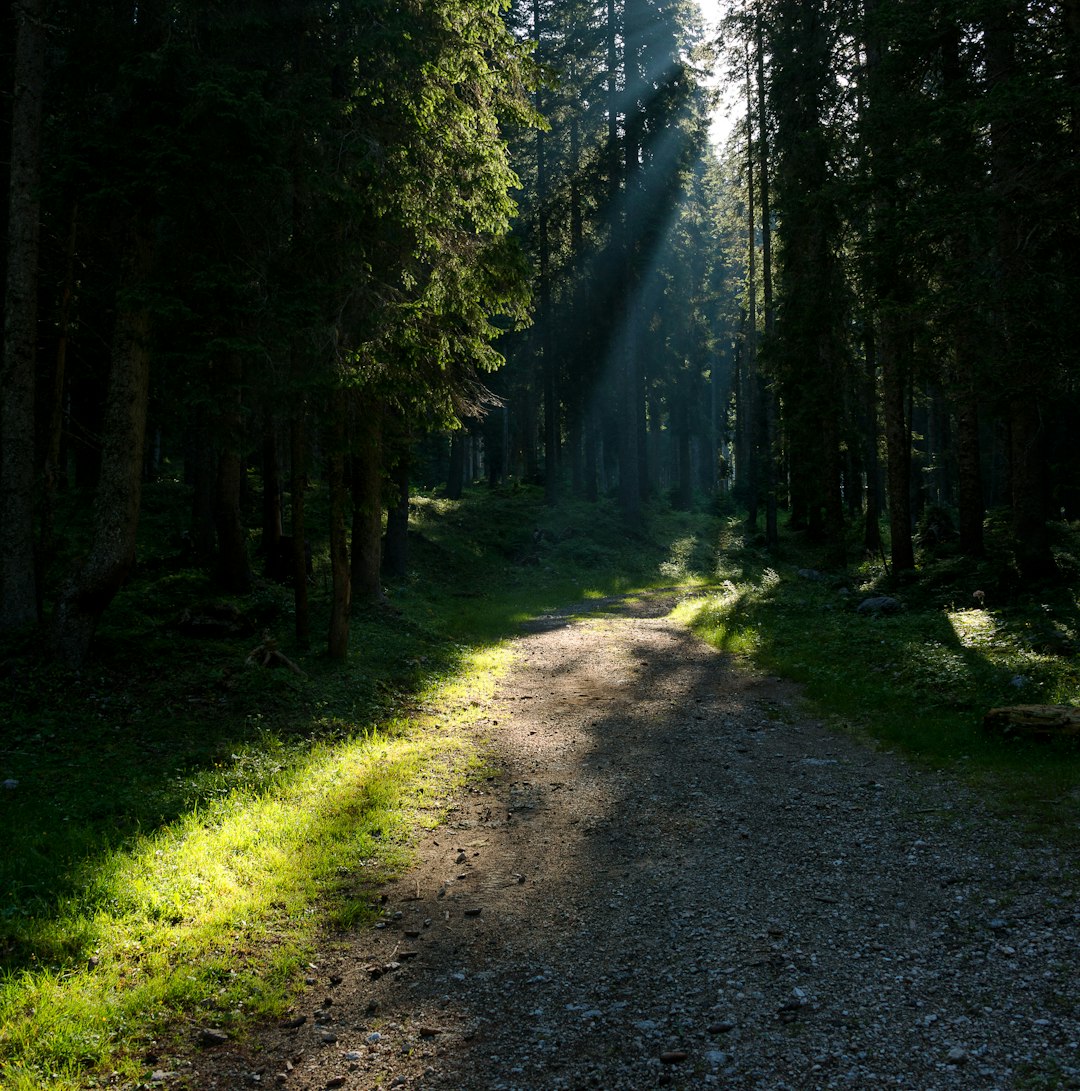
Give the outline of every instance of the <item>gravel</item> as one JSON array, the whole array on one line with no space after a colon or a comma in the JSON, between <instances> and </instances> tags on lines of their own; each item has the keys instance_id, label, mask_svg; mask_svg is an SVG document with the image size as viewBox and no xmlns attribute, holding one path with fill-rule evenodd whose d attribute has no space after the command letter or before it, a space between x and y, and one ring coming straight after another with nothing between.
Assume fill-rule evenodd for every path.
<instances>
[{"instance_id":1,"label":"gravel","mask_svg":"<svg viewBox=\"0 0 1080 1091\"><path fill-rule=\"evenodd\" d=\"M268 1025L249 1043L195 1052L176 1081L200 1089L268 1083L302 1089L331 1087L530 1091L579 1088L912 1089L1080 1088L1077 861L988 812L970 790L808 719L795 688L716 654L666 617L670 599L610 603L599 617L552 616L531 624L479 730L497 774L466 791L445 825L420 844L417 867L387 889L381 926L332 938L309 970L301 1025Z\"/></svg>"}]
</instances>

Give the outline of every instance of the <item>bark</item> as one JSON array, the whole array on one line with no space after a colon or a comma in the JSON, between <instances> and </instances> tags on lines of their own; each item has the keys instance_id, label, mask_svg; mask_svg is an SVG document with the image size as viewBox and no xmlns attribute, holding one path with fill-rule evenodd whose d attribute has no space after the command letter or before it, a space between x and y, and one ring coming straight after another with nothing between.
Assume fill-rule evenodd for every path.
<instances>
[{"instance_id":1,"label":"bark","mask_svg":"<svg viewBox=\"0 0 1080 1091\"><path fill-rule=\"evenodd\" d=\"M232 356L225 359L222 366L222 412L217 424L221 445L218 455L214 494L214 518L217 535L218 553L214 576L216 582L224 591L240 594L247 593L251 587L251 574L241 507L241 495L244 472L240 447L242 432L242 366L239 358Z\"/></svg>"},{"instance_id":2,"label":"bark","mask_svg":"<svg viewBox=\"0 0 1080 1091\"><path fill-rule=\"evenodd\" d=\"M351 576L345 515L347 502L345 466L345 412L343 399L339 398L331 411L330 448L327 465L327 478L330 511L329 542L332 589L327 651L329 658L336 662L345 662L348 654L350 609L351 605Z\"/></svg>"},{"instance_id":3,"label":"bark","mask_svg":"<svg viewBox=\"0 0 1080 1091\"><path fill-rule=\"evenodd\" d=\"M755 190L755 144L753 128L750 57L748 49L745 53L746 112L745 125L746 134L747 204L747 310L744 394L746 401L745 417L747 431L746 450L748 462L746 469L747 499L747 528L752 532L757 530L759 503L759 472L760 452L758 444L759 416L762 409L759 386L758 361L757 294L757 246Z\"/></svg>"},{"instance_id":4,"label":"bark","mask_svg":"<svg viewBox=\"0 0 1080 1091\"><path fill-rule=\"evenodd\" d=\"M33 522L34 442L34 395L37 334L37 286L40 246L40 204L38 196L45 62L44 0L18 0L13 5L16 33L11 138L6 282L4 304L4 346L0 374L0 571L0 629L13 630L38 621L38 604Z\"/></svg>"},{"instance_id":5,"label":"bark","mask_svg":"<svg viewBox=\"0 0 1080 1091\"><path fill-rule=\"evenodd\" d=\"M772 236L770 178L770 151L766 122L767 112L763 33L761 6L759 2L755 6L756 82L758 109L758 177L762 246L762 282L765 344L769 343L775 332L775 310L772 280ZM765 416L764 485L766 496L766 548L776 550L779 545L778 514L778 454L779 434L778 423L780 412L775 390L767 381L759 363L759 388Z\"/></svg>"},{"instance_id":6,"label":"bark","mask_svg":"<svg viewBox=\"0 0 1080 1091\"><path fill-rule=\"evenodd\" d=\"M1056 567L1050 548L1047 515L1045 465L1041 450L1044 437L1040 400L1045 368L1037 350L1031 351L1035 333L1024 328L1029 319L1024 298L1031 279L1025 250L1029 230L1034 226L1025 207L1022 179L1027 168L1025 138L1010 102L1012 83L1019 78L1015 18L1011 7L997 0L984 24L987 60L987 80L990 91L996 94L991 127L991 176L997 199L997 237L1003 297L1001 309L1001 370L1008 378L1010 446L1010 481L1013 547L1017 568L1023 578L1033 580L1054 575Z\"/></svg>"},{"instance_id":7,"label":"bark","mask_svg":"<svg viewBox=\"0 0 1080 1091\"><path fill-rule=\"evenodd\" d=\"M392 498L388 508L385 547L383 554L383 570L386 575L394 579L402 580L407 576L408 556L407 544L410 485L409 480L410 462L407 448L403 445L390 471Z\"/></svg>"},{"instance_id":8,"label":"bark","mask_svg":"<svg viewBox=\"0 0 1080 1091\"><path fill-rule=\"evenodd\" d=\"M878 447L877 357L875 341L871 330L867 335L865 345L866 373L863 385L865 409L864 416L864 460L866 483L863 548L867 554L875 555L883 550L880 525L881 509L880 471Z\"/></svg>"},{"instance_id":9,"label":"bark","mask_svg":"<svg viewBox=\"0 0 1080 1091\"><path fill-rule=\"evenodd\" d=\"M308 591L306 540L306 507L305 503L307 483L306 465L305 408L302 402L296 408L290 422L290 460L291 464L290 497L291 531L293 547L294 625L295 638L299 647L305 648L309 647L311 630ZM294 375L296 371L296 362L294 358Z\"/></svg>"},{"instance_id":10,"label":"bark","mask_svg":"<svg viewBox=\"0 0 1080 1091\"><path fill-rule=\"evenodd\" d=\"M141 497L143 454L148 400L150 365L149 347L150 313L142 294L153 258L148 228L137 221L126 249L114 331L103 433L101 468L95 496L92 536L88 556L78 572L67 582L58 601L54 622L55 648L61 659L76 668L86 660L99 619L126 579L134 563L136 534Z\"/></svg>"},{"instance_id":11,"label":"bark","mask_svg":"<svg viewBox=\"0 0 1080 1091\"><path fill-rule=\"evenodd\" d=\"M192 487L191 520L190 534L193 559L201 567L208 568L213 564L215 549L214 503L215 472L216 468L209 427L205 419L205 410L196 410L196 419L185 460L185 473Z\"/></svg>"},{"instance_id":12,"label":"bark","mask_svg":"<svg viewBox=\"0 0 1080 1091\"><path fill-rule=\"evenodd\" d=\"M535 131L536 151L536 195L537 215L539 348L541 360L543 392L543 429L545 502L552 506L558 499L558 474L559 407L556 382L557 370L553 348L552 325L550 251L548 197L548 162L546 133L538 127ZM543 34L542 10L540 0L532 0L533 24L538 54L542 50ZM537 111L542 114L544 109L543 87L534 92Z\"/></svg>"},{"instance_id":13,"label":"bark","mask_svg":"<svg viewBox=\"0 0 1080 1091\"><path fill-rule=\"evenodd\" d=\"M892 562L895 571L913 570L915 565L911 526L910 486L911 445L905 395L907 376L900 339L893 319L883 320L883 326L879 339L887 459L886 472Z\"/></svg>"},{"instance_id":14,"label":"bark","mask_svg":"<svg viewBox=\"0 0 1080 1091\"><path fill-rule=\"evenodd\" d=\"M450 451L446 493L449 500L460 500L463 494L464 488L466 454L465 447L466 433L460 428L452 433Z\"/></svg>"},{"instance_id":15,"label":"bark","mask_svg":"<svg viewBox=\"0 0 1080 1091\"><path fill-rule=\"evenodd\" d=\"M273 415L269 410L265 412L262 445L262 551L267 558L276 558L282 533L281 471L278 455L277 432Z\"/></svg>"},{"instance_id":16,"label":"bark","mask_svg":"<svg viewBox=\"0 0 1080 1091\"><path fill-rule=\"evenodd\" d=\"M382 428L383 408L378 402L371 402L357 418L352 471L352 601L354 608L360 605L386 601L381 582L382 481Z\"/></svg>"}]
</instances>

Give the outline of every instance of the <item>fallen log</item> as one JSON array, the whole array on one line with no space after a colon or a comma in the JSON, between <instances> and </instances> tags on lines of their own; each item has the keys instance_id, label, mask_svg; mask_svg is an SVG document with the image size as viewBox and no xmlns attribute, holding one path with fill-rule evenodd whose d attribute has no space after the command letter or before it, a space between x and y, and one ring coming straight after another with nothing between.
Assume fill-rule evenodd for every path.
<instances>
[{"instance_id":1,"label":"fallen log","mask_svg":"<svg viewBox=\"0 0 1080 1091\"><path fill-rule=\"evenodd\" d=\"M1080 708L1069 705L1018 705L994 708L988 711L983 718L983 730L1009 737L1044 739L1080 736Z\"/></svg>"}]
</instances>

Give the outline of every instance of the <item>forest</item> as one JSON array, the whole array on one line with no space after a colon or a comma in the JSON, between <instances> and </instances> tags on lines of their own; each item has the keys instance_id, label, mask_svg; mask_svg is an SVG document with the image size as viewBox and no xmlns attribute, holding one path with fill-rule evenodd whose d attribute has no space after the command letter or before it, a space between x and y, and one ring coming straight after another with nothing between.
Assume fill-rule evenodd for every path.
<instances>
[{"instance_id":1,"label":"forest","mask_svg":"<svg viewBox=\"0 0 1080 1091\"><path fill-rule=\"evenodd\" d=\"M4 0L0 8L0 294L3 310L0 416L0 802L25 829L2 875L0 958L0 1061L29 1089L51 1066L76 1081L130 1047L120 1028L84 1033L44 1060L34 1053L33 1011L51 1011L45 992L3 992L39 964L60 978L102 940L58 911L86 888L95 907L116 900L84 867L241 790L261 793L354 735L393 732L456 671L471 671L516 620L580 599L687 580L721 595L694 623L715 642L809 683L882 659L835 685L849 694L895 666L896 715L880 731L949 760L980 750L959 720L1021 696L1075 705L1080 569L1080 337L1080 3L1033 0L729 0L715 24L690 0L99 0ZM851 587L904 600L907 613L874 652L826 596ZM26 794L39 760L64 802ZM1039 775L1072 778L1076 761L1057 752ZM150 897L150 918L173 920L168 892ZM79 781L102 776L100 799Z\"/></svg>"},{"instance_id":2,"label":"forest","mask_svg":"<svg viewBox=\"0 0 1080 1091\"><path fill-rule=\"evenodd\" d=\"M1016 571L1023 581L1054 575L1049 523L1078 516L1073 306L1076 300L1078 16L1073 4L907 3L732 5L718 34L706 35L695 5L684 2L381 5L339 3L72 5L19 1L5 7L5 212L1 618L5 634L37 632L54 654L75 665L88 655L97 622L133 567L142 483L179 469L193 499L183 545L225 593L244 593L258 564L306 570L306 485L325 482L333 591L328 653L345 658L351 607L380 598L380 571L404 571L409 485L443 483L452 498L471 480L543 482L547 500L613 494L630 525L653 495L688 509L698 496L732 495L774 548L781 515L842 562L852 551L887 552L895 573L915 568L913 542L923 522L979 557L986 511L1008 509ZM710 75L719 57L743 99L725 147L709 146ZM304 579L296 579L296 640L311 639Z\"/></svg>"}]
</instances>

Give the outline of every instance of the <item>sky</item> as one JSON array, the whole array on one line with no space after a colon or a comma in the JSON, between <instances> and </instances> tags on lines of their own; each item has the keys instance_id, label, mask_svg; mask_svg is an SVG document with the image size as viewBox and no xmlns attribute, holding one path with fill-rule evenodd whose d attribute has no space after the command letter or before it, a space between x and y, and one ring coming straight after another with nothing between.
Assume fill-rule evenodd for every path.
<instances>
[{"instance_id":1,"label":"sky","mask_svg":"<svg viewBox=\"0 0 1080 1091\"><path fill-rule=\"evenodd\" d=\"M714 113L711 128L711 136L714 144L722 144L727 138L735 121L730 115L730 102L731 96L727 95ZM708 38L715 38L723 11L730 7L729 0L698 0ZM718 71L714 75L714 85L720 85L722 81L722 73Z\"/></svg>"}]
</instances>

